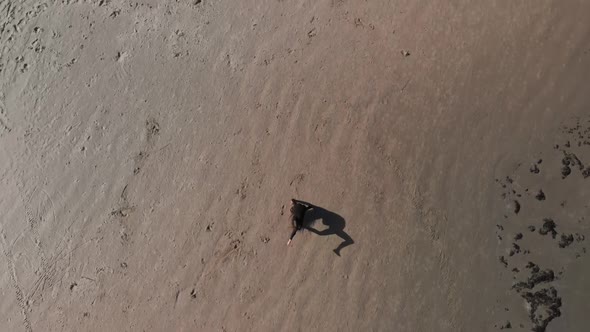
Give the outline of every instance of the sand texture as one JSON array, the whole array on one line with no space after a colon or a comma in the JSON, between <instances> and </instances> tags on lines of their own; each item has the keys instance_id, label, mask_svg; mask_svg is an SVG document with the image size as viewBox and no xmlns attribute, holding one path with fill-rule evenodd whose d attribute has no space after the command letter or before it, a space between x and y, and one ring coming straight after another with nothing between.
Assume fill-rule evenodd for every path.
<instances>
[{"instance_id":1,"label":"sand texture","mask_svg":"<svg viewBox=\"0 0 590 332\"><path fill-rule=\"evenodd\" d=\"M500 331L587 331L590 324L590 141L590 1L382 1L322 0L318 1L138 0L0 0L0 331ZM298 233L289 248L289 200L296 197L316 206L305 217L313 229Z\"/></svg>"}]
</instances>

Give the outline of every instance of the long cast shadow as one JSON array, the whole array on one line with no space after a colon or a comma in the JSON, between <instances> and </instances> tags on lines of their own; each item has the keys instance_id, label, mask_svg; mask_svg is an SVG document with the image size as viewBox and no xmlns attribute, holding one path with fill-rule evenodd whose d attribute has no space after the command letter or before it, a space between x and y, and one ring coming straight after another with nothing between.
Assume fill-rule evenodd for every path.
<instances>
[{"instance_id":1,"label":"long cast shadow","mask_svg":"<svg viewBox=\"0 0 590 332\"><path fill-rule=\"evenodd\" d=\"M346 223L344 218L338 214L330 211L318 206L308 203L306 203L313 208L305 214L304 227L311 232L321 236L336 235L342 239L343 241L333 250L336 255L340 256L340 251L345 247L354 244L354 240L344 230ZM312 227L316 221L321 220L323 224L328 227L327 229L320 231Z\"/></svg>"}]
</instances>

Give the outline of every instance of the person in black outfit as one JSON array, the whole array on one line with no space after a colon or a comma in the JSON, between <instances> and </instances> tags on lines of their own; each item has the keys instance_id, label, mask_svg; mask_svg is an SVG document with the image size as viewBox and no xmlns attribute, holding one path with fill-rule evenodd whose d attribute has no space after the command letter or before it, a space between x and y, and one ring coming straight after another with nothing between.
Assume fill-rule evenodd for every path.
<instances>
[{"instance_id":1,"label":"person in black outfit","mask_svg":"<svg viewBox=\"0 0 590 332\"><path fill-rule=\"evenodd\" d=\"M290 210L291 214L290 218L291 222L292 232L286 245L290 245L296 233L304 227L304 219L305 213L314 207L311 204L301 201L295 199L291 199L291 205Z\"/></svg>"}]
</instances>

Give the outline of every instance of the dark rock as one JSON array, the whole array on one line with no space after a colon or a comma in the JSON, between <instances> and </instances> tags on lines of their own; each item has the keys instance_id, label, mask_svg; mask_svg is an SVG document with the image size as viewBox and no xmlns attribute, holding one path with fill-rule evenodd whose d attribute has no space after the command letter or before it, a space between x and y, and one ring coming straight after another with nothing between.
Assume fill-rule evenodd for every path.
<instances>
[{"instance_id":1,"label":"dark rock","mask_svg":"<svg viewBox=\"0 0 590 332\"><path fill-rule=\"evenodd\" d=\"M564 179L571 174L571 168L568 166L564 165L561 169L562 179Z\"/></svg>"},{"instance_id":2,"label":"dark rock","mask_svg":"<svg viewBox=\"0 0 590 332\"><path fill-rule=\"evenodd\" d=\"M562 160L562 164L566 166L568 166L572 163L571 162L570 158L568 158L564 157Z\"/></svg>"},{"instance_id":3,"label":"dark rock","mask_svg":"<svg viewBox=\"0 0 590 332\"><path fill-rule=\"evenodd\" d=\"M533 286L529 288L531 289L535 286L541 283L546 283L551 282L555 280L555 276L553 271L549 269L545 269L547 270L543 270L535 272L529 277L528 284Z\"/></svg>"},{"instance_id":4,"label":"dark rock","mask_svg":"<svg viewBox=\"0 0 590 332\"><path fill-rule=\"evenodd\" d=\"M590 166L589 166L585 168L582 172L583 177L586 178L590 177Z\"/></svg>"},{"instance_id":5,"label":"dark rock","mask_svg":"<svg viewBox=\"0 0 590 332\"><path fill-rule=\"evenodd\" d=\"M501 331L503 329L511 329L511 327L512 327L510 322L508 320L505 324L500 327Z\"/></svg>"},{"instance_id":6,"label":"dark rock","mask_svg":"<svg viewBox=\"0 0 590 332\"><path fill-rule=\"evenodd\" d=\"M531 274L527 280L528 281L517 282L513 287L518 293L525 289L532 289L539 284L543 283L547 283L551 282L555 280L555 275L553 270L548 269L544 270L540 270L538 266L534 264L534 266L531 270Z\"/></svg>"},{"instance_id":7,"label":"dark rock","mask_svg":"<svg viewBox=\"0 0 590 332\"><path fill-rule=\"evenodd\" d=\"M513 205L514 203L514 213L517 214L518 214L521 208L521 206L519 202L517 201L519 200L514 200Z\"/></svg>"},{"instance_id":8,"label":"dark rock","mask_svg":"<svg viewBox=\"0 0 590 332\"><path fill-rule=\"evenodd\" d=\"M540 170L536 164L534 164L529 168L530 172L534 174L538 174L540 171Z\"/></svg>"},{"instance_id":9,"label":"dark rock","mask_svg":"<svg viewBox=\"0 0 590 332\"><path fill-rule=\"evenodd\" d=\"M534 325L532 331L537 332L545 332L548 325L553 319L561 316L561 312L560 309L562 305L562 301L554 287L550 287L545 289L542 289L536 292L525 292L520 295L530 305L529 318Z\"/></svg>"},{"instance_id":10,"label":"dark rock","mask_svg":"<svg viewBox=\"0 0 590 332\"><path fill-rule=\"evenodd\" d=\"M561 237L561 241L560 239L559 246L560 248L564 248L568 246L573 243L574 239L574 238L572 234L566 235L567 234L562 234Z\"/></svg>"},{"instance_id":11,"label":"dark rock","mask_svg":"<svg viewBox=\"0 0 590 332\"><path fill-rule=\"evenodd\" d=\"M564 151L564 157L562 160L562 164L566 166L578 167L581 172L584 168L584 165L576 155L572 153L568 153Z\"/></svg>"},{"instance_id":12,"label":"dark rock","mask_svg":"<svg viewBox=\"0 0 590 332\"><path fill-rule=\"evenodd\" d=\"M531 225L527 227L530 232L534 232L536 230L535 226Z\"/></svg>"},{"instance_id":13,"label":"dark rock","mask_svg":"<svg viewBox=\"0 0 590 332\"><path fill-rule=\"evenodd\" d=\"M517 233L516 235L515 233L514 239L515 241L519 240L523 238L523 234L521 233Z\"/></svg>"},{"instance_id":14,"label":"dark rock","mask_svg":"<svg viewBox=\"0 0 590 332\"><path fill-rule=\"evenodd\" d=\"M537 194L535 196L536 199L540 201L542 201L546 199L546 197L543 191L541 190L539 190Z\"/></svg>"},{"instance_id":15,"label":"dark rock","mask_svg":"<svg viewBox=\"0 0 590 332\"><path fill-rule=\"evenodd\" d=\"M514 256L512 255L517 254L521 252L520 246L515 243L513 243L512 246L513 246L511 250L510 251L510 256Z\"/></svg>"},{"instance_id":16,"label":"dark rock","mask_svg":"<svg viewBox=\"0 0 590 332\"><path fill-rule=\"evenodd\" d=\"M546 218L542 220L544 221L544 222L543 227L539 229L539 233L542 235L546 235L551 232L552 238L555 238L557 234L556 229L555 231L556 226L555 222L551 219L550 218Z\"/></svg>"},{"instance_id":17,"label":"dark rock","mask_svg":"<svg viewBox=\"0 0 590 332\"><path fill-rule=\"evenodd\" d=\"M538 272L540 270L538 266L534 263L529 261L525 267L532 270L533 273Z\"/></svg>"}]
</instances>

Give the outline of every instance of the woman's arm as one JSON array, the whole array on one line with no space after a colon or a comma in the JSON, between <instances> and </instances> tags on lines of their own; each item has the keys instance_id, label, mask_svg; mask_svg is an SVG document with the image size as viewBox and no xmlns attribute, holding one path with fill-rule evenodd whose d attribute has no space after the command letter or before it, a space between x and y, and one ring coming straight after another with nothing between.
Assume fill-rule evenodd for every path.
<instances>
[{"instance_id":1,"label":"woman's arm","mask_svg":"<svg viewBox=\"0 0 590 332\"><path fill-rule=\"evenodd\" d=\"M291 234L287 243L288 247L291 244L292 240L294 237L297 231L298 230L294 228Z\"/></svg>"}]
</instances>

